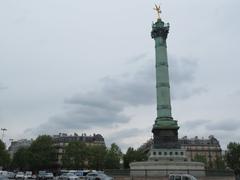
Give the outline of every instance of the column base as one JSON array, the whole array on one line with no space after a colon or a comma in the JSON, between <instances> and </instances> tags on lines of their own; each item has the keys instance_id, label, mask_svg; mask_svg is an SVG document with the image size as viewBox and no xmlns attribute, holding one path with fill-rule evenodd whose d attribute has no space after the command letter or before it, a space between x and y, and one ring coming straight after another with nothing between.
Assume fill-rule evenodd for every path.
<instances>
[{"instance_id":1,"label":"column base","mask_svg":"<svg viewBox=\"0 0 240 180\"><path fill-rule=\"evenodd\" d=\"M154 125L153 126L152 133L153 131L153 148L156 149L178 149L180 148L180 144L178 142L178 131L179 127L176 120L167 120L167 118L157 118Z\"/></svg>"}]
</instances>

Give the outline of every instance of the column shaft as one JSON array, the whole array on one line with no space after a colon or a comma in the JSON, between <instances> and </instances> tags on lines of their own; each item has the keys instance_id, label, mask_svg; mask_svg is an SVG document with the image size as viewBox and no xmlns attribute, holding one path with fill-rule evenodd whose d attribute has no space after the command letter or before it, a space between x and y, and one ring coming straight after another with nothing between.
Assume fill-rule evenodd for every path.
<instances>
[{"instance_id":1,"label":"column shaft","mask_svg":"<svg viewBox=\"0 0 240 180\"><path fill-rule=\"evenodd\" d=\"M171 111L170 92L169 78L168 65L167 51L166 42L162 37L157 37L156 39L155 37L156 63L156 79L157 99L157 117L160 118L162 117L167 118L172 117Z\"/></svg>"}]
</instances>

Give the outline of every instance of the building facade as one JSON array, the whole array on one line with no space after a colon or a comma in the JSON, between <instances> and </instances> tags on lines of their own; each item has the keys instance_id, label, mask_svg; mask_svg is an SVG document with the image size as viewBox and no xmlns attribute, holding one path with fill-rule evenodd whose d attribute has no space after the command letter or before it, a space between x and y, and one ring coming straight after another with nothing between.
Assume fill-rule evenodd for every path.
<instances>
[{"instance_id":1,"label":"building facade","mask_svg":"<svg viewBox=\"0 0 240 180\"><path fill-rule=\"evenodd\" d=\"M13 158L13 155L21 148L26 148L30 147L31 143L32 145L33 140L32 139L30 140L26 139L22 139L20 140L12 141L8 149L9 153L10 153L10 157Z\"/></svg>"},{"instance_id":2,"label":"building facade","mask_svg":"<svg viewBox=\"0 0 240 180\"><path fill-rule=\"evenodd\" d=\"M178 140L183 148L186 149L187 156L188 160L195 160L199 157L204 157L204 158L209 166L213 166L212 165L216 160L217 158L221 158L222 156L222 150L219 141L212 135L210 135L207 139L201 138L201 139L197 137L188 139L186 136Z\"/></svg>"},{"instance_id":3,"label":"building facade","mask_svg":"<svg viewBox=\"0 0 240 180\"><path fill-rule=\"evenodd\" d=\"M69 135L65 133L59 133L58 135L54 135L52 136L54 143L54 147L56 148L57 154L57 162L60 166L62 163L62 159L64 152L65 147L71 142L76 142L76 141L80 142L84 142L85 144L89 146L92 145L101 145L105 146L105 142L103 136L99 134L95 134L91 135L88 136L84 133L80 135L79 135L76 133L72 134L74 135Z\"/></svg>"}]
</instances>

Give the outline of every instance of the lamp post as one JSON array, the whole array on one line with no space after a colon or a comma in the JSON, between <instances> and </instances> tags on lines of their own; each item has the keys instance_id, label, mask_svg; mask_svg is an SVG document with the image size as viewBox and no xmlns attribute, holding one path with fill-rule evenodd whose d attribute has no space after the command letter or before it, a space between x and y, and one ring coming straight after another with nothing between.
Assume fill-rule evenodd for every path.
<instances>
[{"instance_id":1,"label":"lamp post","mask_svg":"<svg viewBox=\"0 0 240 180\"><path fill-rule=\"evenodd\" d=\"M7 129L5 128L1 128L2 134L2 140L4 143L4 139L5 131L7 131Z\"/></svg>"}]
</instances>

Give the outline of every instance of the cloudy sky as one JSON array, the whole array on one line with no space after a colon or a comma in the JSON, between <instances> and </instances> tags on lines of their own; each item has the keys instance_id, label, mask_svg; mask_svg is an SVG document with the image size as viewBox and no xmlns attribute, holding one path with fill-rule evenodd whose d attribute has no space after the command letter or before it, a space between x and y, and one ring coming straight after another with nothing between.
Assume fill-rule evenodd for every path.
<instances>
[{"instance_id":1,"label":"cloudy sky","mask_svg":"<svg viewBox=\"0 0 240 180\"><path fill-rule=\"evenodd\" d=\"M125 0L119 1L104 0L100 1L58 0L43 0L39 1L23 0L0 1L0 127L8 129L4 138L7 143L11 137L15 140L22 138L33 138L40 134L56 134L60 132L73 133L102 134L108 144L115 142L124 150L129 146L138 147L148 139L152 137L151 128L156 117L154 53L154 42L150 36L152 22L156 20L156 15L152 7L159 1L134 0L130 1ZM240 13L240 0L235 0L161 0L162 14L162 19L170 24L170 32L167 41L168 45L169 67L171 83L172 109L173 117L180 123L179 137L185 136L192 137L197 136L206 138L210 135L216 136L224 149L229 141L239 141L240 117L239 51Z\"/></svg>"}]
</instances>

